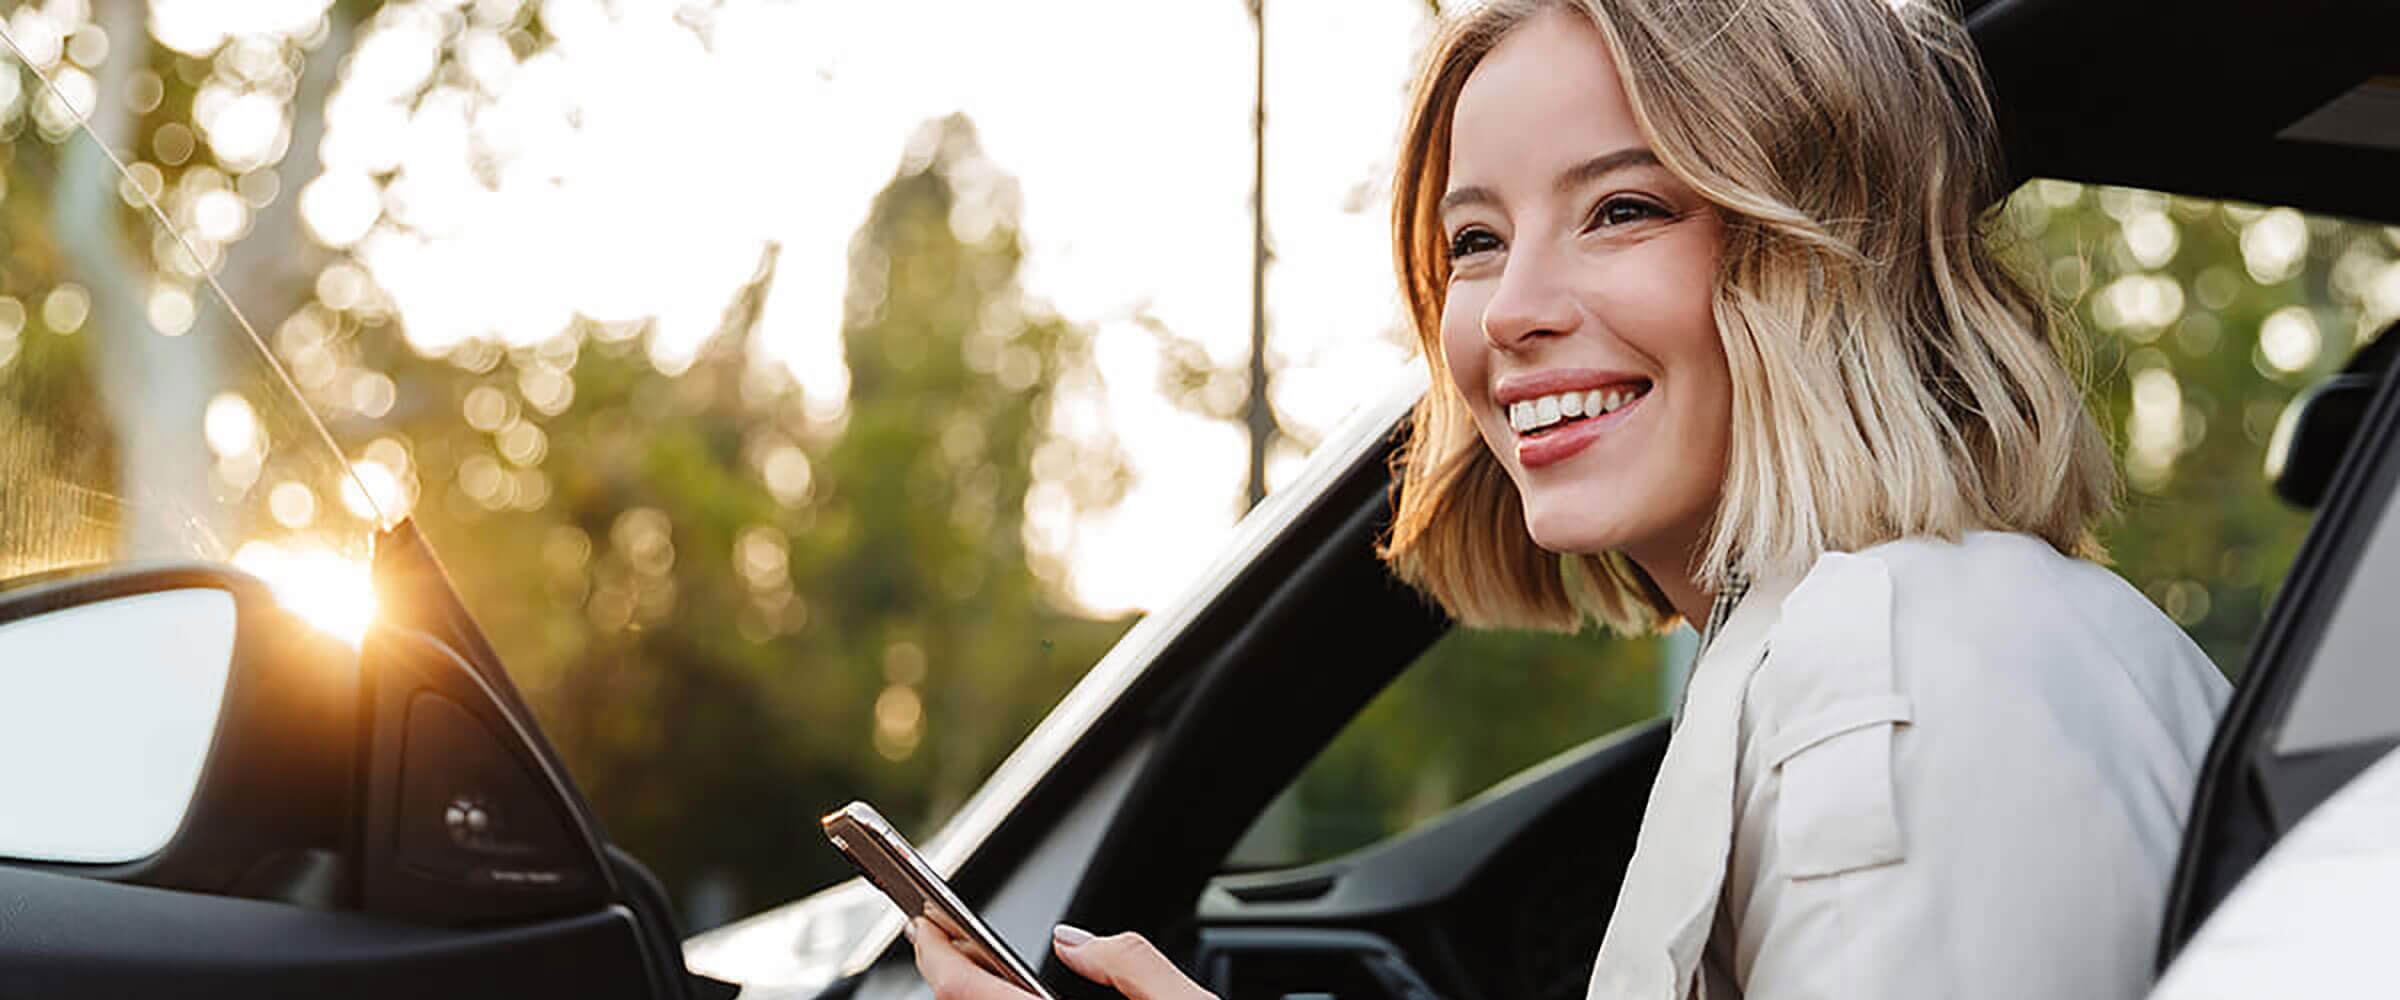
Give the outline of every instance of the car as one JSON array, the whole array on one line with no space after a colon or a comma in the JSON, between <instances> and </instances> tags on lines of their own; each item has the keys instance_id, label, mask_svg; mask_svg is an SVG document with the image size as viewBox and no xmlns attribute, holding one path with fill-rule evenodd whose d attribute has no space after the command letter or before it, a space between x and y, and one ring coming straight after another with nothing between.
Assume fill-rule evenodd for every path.
<instances>
[{"instance_id":1,"label":"car","mask_svg":"<svg viewBox=\"0 0 2400 1000\"><path fill-rule=\"evenodd\" d=\"M686 939L657 880L611 844L421 533L385 517L257 336L228 321L162 338L97 294L62 306L97 348L0 377L8 431L0 440L0 665L0 802L0 995L502 996L902 998L923 994L890 904L858 880ZM1416 374L1368 402L1257 510L1187 594L1137 623L924 846L927 857L1063 997L1104 996L1047 957L1052 923L1143 931L1227 1000L1291 995L1565 998L1581 994L1667 738L1663 720L1598 734L1414 827L1328 858L1228 872L1226 859L1313 759L1453 627L1374 555L1391 516L1391 458L1426 383ZM2346 373L2295 403L2272 450L2280 489L2321 509L2285 580L2201 776L2157 955L2170 992L2240 961L2265 983L2339 974L2353 965L2278 966L2245 948L2240 927L2290 930L2332 848L2368 843L2387 861L2400 717L2381 609L2400 564L2384 515L2400 502L2400 375L2370 346ZM2400 225L2400 68L2380 41L2400 34L2400 13L2382 5L2201 0L2166 11L2128 2L1992 0L1967 4L2018 174L2241 200ZM223 557L211 543L224 526L277 515L268 496L191 490L194 461L222 476L271 469L323 499L314 548ZM64 136L59 192L101 175L95 138ZM2363 881L2348 896L2359 913L2379 901ZM191 382L176 404L139 394ZM203 415L152 427L146 411Z\"/></svg>"}]
</instances>

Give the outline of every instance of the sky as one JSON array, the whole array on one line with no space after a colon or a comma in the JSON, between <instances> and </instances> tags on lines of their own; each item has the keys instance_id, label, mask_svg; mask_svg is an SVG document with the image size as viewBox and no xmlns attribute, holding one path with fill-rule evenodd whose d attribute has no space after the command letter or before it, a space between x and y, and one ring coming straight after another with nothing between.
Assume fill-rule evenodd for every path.
<instances>
[{"instance_id":1,"label":"sky","mask_svg":"<svg viewBox=\"0 0 2400 1000\"><path fill-rule=\"evenodd\" d=\"M992 165L1019 185L1027 298L1091 330L1105 396L1070 410L1117 437L1134 478L1118 507L1061 523L1055 511L1034 511L1036 534L1067 548L1072 599L1099 614L1150 608L1171 599L1220 549L1243 505L1245 441L1237 427L1180 412L1158 392L1158 356L1144 316L1204 345L1217 365L1243 364L1249 336L1254 33L1243 0L850 3L738 0L689 7L661 0L550 0L539 7L554 43L520 61L500 39L518 16L515 0L391 3L361 33L325 116L324 173L303 192L302 213L322 241L350 248L397 306L410 339L431 350L473 335L536 343L574 317L658 320L654 354L670 371L710 328L770 244L780 248L761 335L820 407L836 406L846 388L838 341L848 244L921 123L957 111L973 119ZM1276 254L1268 285L1275 404L1302 439L1314 439L1411 364L1389 268L1386 189L1409 77L1430 22L1421 0L1277 0L1268 4L1268 212ZM162 0L152 31L163 38L207 33L168 22L212 16L202 0ZM444 37L468 72L411 104ZM211 138L238 144L257 121L229 111L201 124ZM1297 471L1297 449L1276 455L1270 486ZM316 11L323 0L262 0ZM952 219L965 232L989 220Z\"/></svg>"}]
</instances>

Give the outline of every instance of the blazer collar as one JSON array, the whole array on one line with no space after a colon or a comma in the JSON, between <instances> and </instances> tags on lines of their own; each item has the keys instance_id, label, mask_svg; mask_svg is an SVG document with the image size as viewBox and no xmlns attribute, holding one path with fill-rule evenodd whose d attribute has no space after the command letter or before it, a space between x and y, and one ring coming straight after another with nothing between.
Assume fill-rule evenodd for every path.
<instances>
[{"instance_id":1,"label":"blazer collar","mask_svg":"<svg viewBox=\"0 0 2400 1000\"><path fill-rule=\"evenodd\" d=\"M1764 657L1766 642L1799 575L1760 577L1720 626L1690 674L1671 738L1650 795L1630 863L1590 980L1589 1000L1679 1000L1688 996L1723 884L1733 831L1741 714L1749 679Z\"/></svg>"}]
</instances>

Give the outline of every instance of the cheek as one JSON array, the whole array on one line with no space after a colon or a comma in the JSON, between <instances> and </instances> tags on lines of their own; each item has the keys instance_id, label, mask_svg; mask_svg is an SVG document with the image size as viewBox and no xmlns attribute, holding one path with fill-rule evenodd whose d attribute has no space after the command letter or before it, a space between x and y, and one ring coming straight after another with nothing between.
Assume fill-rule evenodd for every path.
<instances>
[{"instance_id":1,"label":"cheek","mask_svg":"<svg viewBox=\"0 0 2400 1000\"><path fill-rule=\"evenodd\" d=\"M1730 421L1730 374L1713 307L1717 256L1717 233L1714 226L1683 232L1675 242L1658 248L1660 252L1639 276L1641 280L1615 287L1617 315L1649 318L1639 329L1637 348L1648 354L1682 385L1683 406L1698 408L1689 416L1706 418L1711 424L1724 425ZM1706 438L1722 439L1724 426L1702 428Z\"/></svg>"},{"instance_id":2,"label":"cheek","mask_svg":"<svg viewBox=\"0 0 2400 1000\"><path fill-rule=\"evenodd\" d=\"M1486 405L1485 390L1488 370L1480 321L1482 302L1465 288L1455 288L1446 301L1440 320L1440 350L1451 382L1479 413Z\"/></svg>"}]
</instances>

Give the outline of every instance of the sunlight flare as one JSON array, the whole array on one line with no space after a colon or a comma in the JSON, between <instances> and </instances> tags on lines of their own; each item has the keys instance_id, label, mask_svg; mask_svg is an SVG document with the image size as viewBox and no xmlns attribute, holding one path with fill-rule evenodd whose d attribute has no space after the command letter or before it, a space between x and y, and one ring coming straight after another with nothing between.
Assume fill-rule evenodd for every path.
<instances>
[{"instance_id":1,"label":"sunlight flare","mask_svg":"<svg viewBox=\"0 0 2400 1000\"><path fill-rule=\"evenodd\" d=\"M264 580L283 606L305 621L355 647L360 644L378 609L368 564L335 551L304 535L280 542L255 540L243 544L232 559L235 566Z\"/></svg>"}]
</instances>

